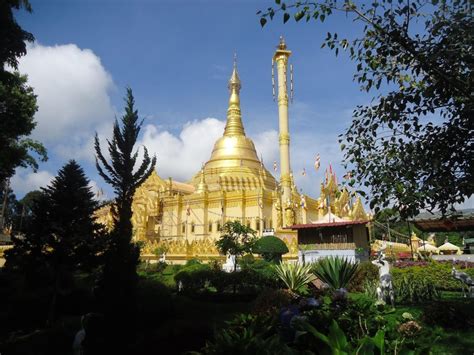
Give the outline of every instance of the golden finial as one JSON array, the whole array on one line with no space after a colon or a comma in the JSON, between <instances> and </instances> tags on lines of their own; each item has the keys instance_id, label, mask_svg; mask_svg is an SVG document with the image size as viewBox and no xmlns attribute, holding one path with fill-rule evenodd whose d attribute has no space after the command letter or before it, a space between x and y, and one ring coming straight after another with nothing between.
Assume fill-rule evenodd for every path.
<instances>
[{"instance_id":1,"label":"golden finial","mask_svg":"<svg viewBox=\"0 0 474 355\"><path fill-rule=\"evenodd\" d=\"M238 94L239 89L240 91L241 85L240 78L239 78L237 70L237 54L235 53L234 52L233 69L232 74L230 79L228 87L230 91L235 90L236 90Z\"/></svg>"},{"instance_id":2,"label":"golden finial","mask_svg":"<svg viewBox=\"0 0 474 355\"><path fill-rule=\"evenodd\" d=\"M278 47L281 50L286 50L287 47L283 36L281 34L280 39L280 41Z\"/></svg>"},{"instance_id":3,"label":"golden finial","mask_svg":"<svg viewBox=\"0 0 474 355\"><path fill-rule=\"evenodd\" d=\"M241 87L241 82L237 70L236 55L234 52L234 60L233 69L231 77L229 81L228 87L230 91L229 103L229 107L227 111L227 121L224 133L224 135L245 135L243 127L241 120L240 103L240 99L239 94Z\"/></svg>"}]
</instances>

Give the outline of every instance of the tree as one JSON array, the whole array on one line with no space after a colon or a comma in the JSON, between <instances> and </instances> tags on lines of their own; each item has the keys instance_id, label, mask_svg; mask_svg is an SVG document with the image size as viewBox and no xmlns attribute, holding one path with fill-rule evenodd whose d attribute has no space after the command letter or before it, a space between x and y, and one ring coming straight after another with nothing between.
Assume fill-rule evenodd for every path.
<instances>
[{"instance_id":1,"label":"tree","mask_svg":"<svg viewBox=\"0 0 474 355\"><path fill-rule=\"evenodd\" d=\"M254 252L261 255L266 261L278 263L282 261L282 255L288 253L289 250L285 243L279 238L274 236L264 236L256 241L254 246L253 251Z\"/></svg>"},{"instance_id":2,"label":"tree","mask_svg":"<svg viewBox=\"0 0 474 355\"><path fill-rule=\"evenodd\" d=\"M18 202L14 193L12 189L7 185L5 189L0 189L0 234L2 234L4 230L13 226L16 214Z\"/></svg>"},{"instance_id":3,"label":"tree","mask_svg":"<svg viewBox=\"0 0 474 355\"><path fill-rule=\"evenodd\" d=\"M116 195L112 210L115 223L109 248L106 253L106 260L102 277L99 283L99 293L107 308L106 311L112 318L122 314L134 306L137 278L136 269L139 259L139 246L132 242L132 225L131 221L132 213L131 205L136 188L146 180L155 168L156 157L150 158L147 149L143 149L143 159L136 170L134 170L138 156L138 150L134 151L135 146L143 121L139 121L138 114L134 106L134 99L131 88L127 88L125 113L121 120L121 127L115 119L112 141L107 140L111 163L107 161L102 152L98 135L95 136L96 166L101 177L114 188Z\"/></svg>"},{"instance_id":4,"label":"tree","mask_svg":"<svg viewBox=\"0 0 474 355\"><path fill-rule=\"evenodd\" d=\"M370 190L371 207L377 209L393 204L404 218L416 215L421 209L438 210L445 214L474 193L474 127L472 119L474 112L473 77L474 55L472 49L474 42L474 22L472 18L472 5L470 1L381 0L374 1L367 5L357 5L351 1L324 0L320 1L299 1L290 5L277 0L277 9L270 8L265 13L259 12L262 26L278 12L282 12L284 22L288 21L292 12L296 21L303 19L324 21L326 17L335 13L345 14L363 25L363 35L357 38L342 38L336 33L328 33L323 46L327 46L338 54L340 50L349 52L351 59L357 63L357 70L354 79L361 83L361 90L379 92L370 105L359 106L353 111L354 120L341 138L346 163L350 164L355 178L351 183L357 182Z\"/></svg>"},{"instance_id":5,"label":"tree","mask_svg":"<svg viewBox=\"0 0 474 355\"><path fill-rule=\"evenodd\" d=\"M46 150L42 144L34 140L27 138L35 127L34 115L37 110L36 99L32 88L27 85L27 77L16 72L7 71L6 66L10 66L13 70L18 70L18 58L26 54L26 43L34 40L33 35L23 30L14 19L13 10L23 8L31 13L31 6L27 0L5 0L0 3L0 186L5 185L5 180L13 175L16 167L20 166L24 167L31 166L35 171L38 167L36 159L30 152L36 153L41 161L47 160Z\"/></svg>"},{"instance_id":6,"label":"tree","mask_svg":"<svg viewBox=\"0 0 474 355\"><path fill-rule=\"evenodd\" d=\"M49 321L54 320L56 300L60 290L69 289L73 283L73 276L76 271L90 271L98 266L104 235L102 226L95 222L94 213L98 206L82 168L72 159L59 170L58 174L48 187L42 189L42 195L34 198L32 224L23 237L14 238L14 248L6 254L7 268L27 273L32 277L37 276L39 272L47 273L46 279L51 285L53 289Z\"/></svg>"},{"instance_id":7,"label":"tree","mask_svg":"<svg viewBox=\"0 0 474 355\"><path fill-rule=\"evenodd\" d=\"M234 272L237 267L237 257L244 255L246 253L250 253L255 242L255 231L237 221L227 221L222 228L222 234L219 240L215 242L215 244L220 253L226 255L228 254L236 256L236 261L234 264Z\"/></svg>"},{"instance_id":8,"label":"tree","mask_svg":"<svg viewBox=\"0 0 474 355\"><path fill-rule=\"evenodd\" d=\"M22 199L18 201L17 206L16 214L14 222L13 227L14 232L18 233L22 233L26 230L29 230L29 228L33 214L32 211L35 201L41 197L42 193L40 190L34 190L27 193Z\"/></svg>"}]
</instances>

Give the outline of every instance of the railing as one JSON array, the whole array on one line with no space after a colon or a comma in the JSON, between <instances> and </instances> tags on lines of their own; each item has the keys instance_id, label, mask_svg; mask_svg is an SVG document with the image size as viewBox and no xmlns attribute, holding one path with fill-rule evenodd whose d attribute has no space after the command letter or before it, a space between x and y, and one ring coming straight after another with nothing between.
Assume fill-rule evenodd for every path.
<instances>
[{"instance_id":1,"label":"railing","mask_svg":"<svg viewBox=\"0 0 474 355\"><path fill-rule=\"evenodd\" d=\"M301 244L297 247L302 250L354 250L358 247L356 247L355 243L317 243L313 244Z\"/></svg>"}]
</instances>

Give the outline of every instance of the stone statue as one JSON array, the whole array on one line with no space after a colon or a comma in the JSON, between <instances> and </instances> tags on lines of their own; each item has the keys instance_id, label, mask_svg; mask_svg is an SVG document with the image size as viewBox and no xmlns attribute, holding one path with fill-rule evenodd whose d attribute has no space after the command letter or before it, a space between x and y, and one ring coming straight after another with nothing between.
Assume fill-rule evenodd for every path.
<instances>
[{"instance_id":1,"label":"stone statue","mask_svg":"<svg viewBox=\"0 0 474 355\"><path fill-rule=\"evenodd\" d=\"M286 225L289 226L293 225L294 223L294 212L292 208L293 207L287 207L285 211L286 215Z\"/></svg>"},{"instance_id":2,"label":"stone statue","mask_svg":"<svg viewBox=\"0 0 474 355\"><path fill-rule=\"evenodd\" d=\"M303 193L302 195L301 193L300 198L300 206L305 209L307 208L306 201L306 199Z\"/></svg>"},{"instance_id":3,"label":"stone statue","mask_svg":"<svg viewBox=\"0 0 474 355\"><path fill-rule=\"evenodd\" d=\"M388 299L393 308L394 306L394 292L392 280L392 277L390 273L390 266L389 262L385 259L385 255L384 251L386 247L382 248L378 253L378 258L371 263L379 268L379 285L377 288L377 296L379 301L387 303Z\"/></svg>"},{"instance_id":4,"label":"stone statue","mask_svg":"<svg viewBox=\"0 0 474 355\"><path fill-rule=\"evenodd\" d=\"M228 254L226 258L226 261L224 265L223 263L222 269L226 272L240 271L240 267L237 265L236 264L236 256L231 254Z\"/></svg>"},{"instance_id":5,"label":"stone statue","mask_svg":"<svg viewBox=\"0 0 474 355\"><path fill-rule=\"evenodd\" d=\"M282 214L282 210L279 198L276 201L275 207L277 214L277 228L281 228L283 223Z\"/></svg>"},{"instance_id":6,"label":"stone statue","mask_svg":"<svg viewBox=\"0 0 474 355\"><path fill-rule=\"evenodd\" d=\"M467 295L471 298L474 298L474 282L471 277L467 274L456 270L453 262L452 272L452 276L456 279L462 282L462 288L463 296L467 298ZM466 296L466 291L465 289L467 287L468 291Z\"/></svg>"}]
</instances>

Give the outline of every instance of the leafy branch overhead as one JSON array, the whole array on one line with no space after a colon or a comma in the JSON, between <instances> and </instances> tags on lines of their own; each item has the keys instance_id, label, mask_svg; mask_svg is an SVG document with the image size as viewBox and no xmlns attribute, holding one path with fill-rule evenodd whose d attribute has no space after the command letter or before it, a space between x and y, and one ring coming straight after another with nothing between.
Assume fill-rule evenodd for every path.
<instances>
[{"instance_id":1,"label":"leafy branch overhead","mask_svg":"<svg viewBox=\"0 0 474 355\"><path fill-rule=\"evenodd\" d=\"M341 147L345 155L345 162L352 170L353 182L370 189L371 207L379 208L394 204L403 216L414 216L420 209L440 210L445 214L474 193L473 167L474 147L474 127L472 119L474 112L473 63L474 25L471 1L401 1L382 0L364 4L338 0L284 2L276 0L276 6L258 12L262 26L279 14L285 23L292 18L297 22L304 19L324 22L329 15L341 14L361 25L363 35L355 36L356 30L344 37L337 33L328 33L322 45L334 51L336 55L345 52L357 64L354 79L360 84L361 90L375 94L371 104L358 106L354 109L352 125L340 137Z\"/></svg>"}]
</instances>

